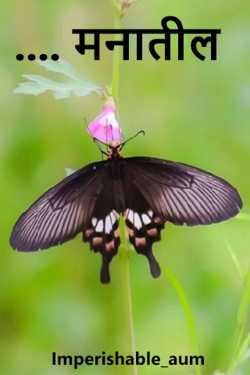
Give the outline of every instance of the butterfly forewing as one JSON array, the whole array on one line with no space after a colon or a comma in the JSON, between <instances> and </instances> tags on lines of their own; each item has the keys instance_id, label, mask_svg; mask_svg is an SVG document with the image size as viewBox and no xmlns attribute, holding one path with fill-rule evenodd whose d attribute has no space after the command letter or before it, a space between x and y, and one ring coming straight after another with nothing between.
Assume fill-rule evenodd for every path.
<instances>
[{"instance_id":1,"label":"butterfly forewing","mask_svg":"<svg viewBox=\"0 0 250 375\"><path fill-rule=\"evenodd\" d=\"M126 159L129 166L130 177L133 181L134 186L139 190L153 211L163 219L181 225L185 224L189 225L208 224L223 221L237 214L242 206L242 202L237 190L224 180L212 174L188 165L153 158L139 157L135 157Z\"/></svg>"},{"instance_id":2,"label":"butterfly forewing","mask_svg":"<svg viewBox=\"0 0 250 375\"><path fill-rule=\"evenodd\" d=\"M78 233L82 231L89 221L94 208L96 200L103 185L103 175L104 171L102 162L89 165L74 173L63 180L44 194L26 211L21 215L14 227L11 235L10 242L13 248L22 251L34 251L40 249L44 249L62 243L71 239Z\"/></svg>"}]
</instances>

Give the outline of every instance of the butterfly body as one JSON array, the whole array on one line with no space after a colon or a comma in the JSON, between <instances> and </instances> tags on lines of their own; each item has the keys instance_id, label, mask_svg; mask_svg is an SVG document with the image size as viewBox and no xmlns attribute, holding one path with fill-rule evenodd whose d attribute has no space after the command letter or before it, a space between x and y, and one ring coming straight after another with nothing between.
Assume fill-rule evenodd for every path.
<instances>
[{"instance_id":1,"label":"butterfly body","mask_svg":"<svg viewBox=\"0 0 250 375\"><path fill-rule=\"evenodd\" d=\"M120 145L113 145L109 147L108 159L90 164L77 171L60 182L45 193L21 215L14 227L10 239L11 246L20 251L34 251L40 249L45 249L62 243L75 237L78 233L82 233L84 241L89 243L92 250L102 254L101 280L104 284L110 281L109 266L112 259L117 253L120 244L119 225L119 219L122 214L125 219L128 236L137 253L146 256L149 262L150 270L153 277L158 277L160 273L160 268L152 252L153 243L160 240L160 233L167 221L180 225L190 225L209 224L225 220L237 214L242 206L242 201L236 189L223 179L201 169L184 164L150 157L137 157L123 158L120 154Z\"/></svg>"}]
</instances>

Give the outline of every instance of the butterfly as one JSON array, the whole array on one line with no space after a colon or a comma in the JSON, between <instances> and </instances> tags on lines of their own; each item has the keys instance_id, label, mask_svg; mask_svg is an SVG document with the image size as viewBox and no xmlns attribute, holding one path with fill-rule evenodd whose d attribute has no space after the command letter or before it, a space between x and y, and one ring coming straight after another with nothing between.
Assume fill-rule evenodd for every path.
<instances>
[{"instance_id":1,"label":"butterfly","mask_svg":"<svg viewBox=\"0 0 250 375\"><path fill-rule=\"evenodd\" d=\"M78 170L64 179L46 192L27 209L19 218L13 228L10 239L11 246L18 251L34 251L47 248L61 244L74 238L78 233L82 234L83 241L89 243L92 250L101 254L102 258L100 277L102 283L110 283L110 273L109 268L112 258L117 254L120 243L119 226L119 217L124 217L129 240L134 247L137 253L143 255L148 259L151 275L155 278L159 277L161 272L159 264L153 254L152 249L153 243L161 239L161 231L167 221L174 224L191 226L217 223L228 219L236 215L242 207L242 201L236 189L225 180L201 169L186 164L150 157L121 157L121 150L125 143L108 145L107 159L92 163Z\"/></svg>"}]
</instances>

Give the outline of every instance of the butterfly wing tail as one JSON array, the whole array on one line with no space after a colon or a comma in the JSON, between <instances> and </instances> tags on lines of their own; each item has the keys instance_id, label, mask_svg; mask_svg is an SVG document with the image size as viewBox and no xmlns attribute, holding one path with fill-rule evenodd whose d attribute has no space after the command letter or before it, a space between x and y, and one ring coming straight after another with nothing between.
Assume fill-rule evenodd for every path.
<instances>
[{"instance_id":1,"label":"butterfly wing tail","mask_svg":"<svg viewBox=\"0 0 250 375\"><path fill-rule=\"evenodd\" d=\"M87 230L83 231L83 242L89 242L91 249L95 252L99 252L102 256L102 262L100 274L100 281L105 284L110 283L110 276L109 267L113 257L117 254L118 248L120 244L119 225L119 217L118 213L114 209L103 218L92 218Z\"/></svg>"},{"instance_id":2,"label":"butterfly wing tail","mask_svg":"<svg viewBox=\"0 0 250 375\"><path fill-rule=\"evenodd\" d=\"M161 272L161 270L158 262L151 251L147 253L147 257L149 262L150 270L152 277L157 278L160 276Z\"/></svg>"},{"instance_id":3,"label":"butterfly wing tail","mask_svg":"<svg viewBox=\"0 0 250 375\"><path fill-rule=\"evenodd\" d=\"M110 283L111 278L110 277L110 263L113 257L114 256L110 257L105 256L105 254L102 254L102 262L100 274L100 279L101 283L106 284Z\"/></svg>"}]
</instances>

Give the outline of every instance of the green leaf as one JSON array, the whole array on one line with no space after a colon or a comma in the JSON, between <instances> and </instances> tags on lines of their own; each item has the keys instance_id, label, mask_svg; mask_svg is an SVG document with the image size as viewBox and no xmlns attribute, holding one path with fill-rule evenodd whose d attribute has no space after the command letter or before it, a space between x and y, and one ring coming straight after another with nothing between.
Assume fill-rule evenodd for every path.
<instances>
[{"instance_id":1,"label":"green leaf","mask_svg":"<svg viewBox=\"0 0 250 375\"><path fill-rule=\"evenodd\" d=\"M237 320L239 325L242 326L246 323L248 316L248 312L250 301L250 268L245 278L244 286L240 303L237 316Z\"/></svg>"},{"instance_id":2,"label":"green leaf","mask_svg":"<svg viewBox=\"0 0 250 375\"><path fill-rule=\"evenodd\" d=\"M227 240L226 243L226 248L229 254L232 259L233 262L238 273L241 281L243 281L243 275L240 264L238 259L229 242Z\"/></svg>"},{"instance_id":3,"label":"green leaf","mask_svg":"<svg viewBox=\"0 0 250 375\"><path fill-rule=\"evenodd\" d=\"M51 91L56 99L62 99L67 98L73 95L82 97L89 95L94 92L100 95L102 94L104 89L100 86L95 83L90 81L85 77L77 73L72 65L65 61L61 60L57 62L53 61L39 62L39 64L47 70L56 73L60 74L64 77L64 81L59 81L47 78L40 75L26 74L22 76L27 80L24 82L20 83L14 91L14 93L30 95L39 95L44 93L48 91Z\"/></svg>"},{"instance_id":4,"label":"green leaf","mask_svg":"<svg viewBox=\"0 0 250 375\"><path fill-rule=\"evenodd\" d=\"M239 349L238 362L241 363L249 358L249 350L250 338L250 334L249 332L247 336L244 340L241 345Z\"/></svg>"},{"instance_id":5,"label":"green leaf","mask_svg":"<svg viewBox=\"0 0 250 375\"><path fill-rule=\"evenodd\" d=\"M229 370L232 370L238 367L241 362L245 354L250 343L250 334L247 330L247 325L249 312L250 300L250 267L244 280L244 285L240 302L237 313L237 324L235 338L235 349L232 360Z\"/></svg>"},{"instance_id":6,"label":"green leaf","mask_svg":"<svg viewBox=\"0 0 250 375\"><path fill-rule=\"evenodd\" d=\"M72 65L64 60L55 61L49 60L45 61L39 61L38 63L47 70L53 72L60 73L58 74L63 74L69 78L77 80L80 78L81 80L81 78L77 72L75 70Z\"/></svg>"},{"instance_id":7,"label":"green leaf","mask_svg":"<svg viewBox=\"0 0 250 375\"><path fill-rule=\"evenodd\" d=\"M199 347L196 328L195 322L190 304L186 295L185 290L181 283L170 269L165 266L164 270L164 274L166 278L171 285L175 290L177 294L180 303L185 317L186 323L190 336L190 340L192 344L193 350L195 352L199 355ZM201 370L200 366L196 366L195 371L197 375L201 375Z\"/></svg>"}]
</instances>

